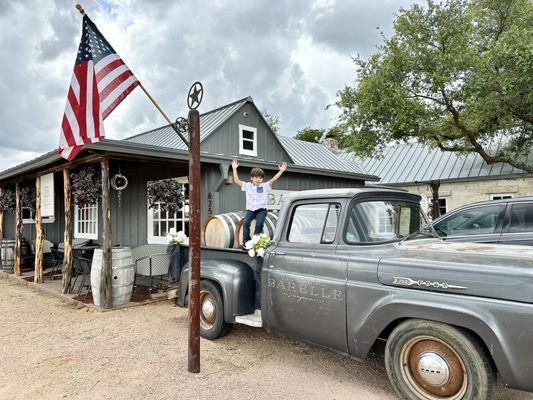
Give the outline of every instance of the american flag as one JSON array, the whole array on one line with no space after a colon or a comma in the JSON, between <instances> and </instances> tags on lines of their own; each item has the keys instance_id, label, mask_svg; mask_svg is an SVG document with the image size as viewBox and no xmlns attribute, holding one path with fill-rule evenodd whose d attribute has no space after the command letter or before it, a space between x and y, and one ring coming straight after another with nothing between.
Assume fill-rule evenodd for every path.
<instances>
[{"instance_id":1,"label":"american flag","mask_svg":"<svg viewBox=\"0 0 533 400\"><path fill-rule=\"evenodd\" d=\"M71 160L80 152L84 144L93 143L98 141L105 136L104 131L103 121L139 83L137 79L88 17L84 14L82 28L82 36L75 63L67 98L66 106L62 121L59 152L62 157Z\"/></svg>"}]
</instances>

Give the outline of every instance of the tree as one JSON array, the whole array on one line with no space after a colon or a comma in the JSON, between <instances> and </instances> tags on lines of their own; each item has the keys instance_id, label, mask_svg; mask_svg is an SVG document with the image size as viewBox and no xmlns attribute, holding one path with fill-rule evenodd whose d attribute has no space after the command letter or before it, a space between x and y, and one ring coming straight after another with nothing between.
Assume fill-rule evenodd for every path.
<instances>
[{"instance_id":1,"label":"tree","mask_svg":"<svg viewBox=\"0 0 533 400\"><path fill-rule=\"evenodd\" d=\"M315 129L308 127L299 130L298 131L294 137L296 139L304 141L311 142L320 143L321 139L324 135L325 129Z\"/></svg>"},{"instance_id":2,"label":"tree","mask_svg":"<svg viewBox=\"0 0 533 400\"><path fill-rule=\"evenodd\" d=\"M368 156L392 142L417 141L442 150L466 153L476 152L489 164L506 162L529 173L533 173L533 161L526 158L533 148L533 33L533 2L529 0L450 0L440 3L428 0L426 6L414 5L408 10L401 9L394 23L394 34L382 44L368 60L355 58L357 83L355 87L347 86L338 93L337 105L341 110L340 119L342 130L349 135L348 146L362 156Z\"/></svg>"},{"instance_id":3,"label":"tree","mask_svg":"<svg viewBox=\"0 0 533 400\"><path fill-rule=\"evenodd\" d=\"M279 127L281 123L281 119L279 115L275 114L271 114L269 111L264 108L260 111L273 133L277 135L279 131Z\"/></svg>"}]
</instances>

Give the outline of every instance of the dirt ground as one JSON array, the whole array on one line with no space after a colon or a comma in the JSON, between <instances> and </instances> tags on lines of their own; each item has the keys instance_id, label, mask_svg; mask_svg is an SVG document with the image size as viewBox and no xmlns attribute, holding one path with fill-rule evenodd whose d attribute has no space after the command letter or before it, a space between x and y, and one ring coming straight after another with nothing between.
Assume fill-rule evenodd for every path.
<instances>
[{"instance_id":1,"label":"dirt ground","mask_svg":"<svg viewBox=\"0 0 533 400\"><path fill-rule=\"evenodd\" d=\"M226 337L213 342L201 340L201 374L187 373L187 310L179 308L168 302L103 313L67 305L59 300L0 277L0 399L129 399L195 399L204 397L224 399L396 399L384 371L382 350L378 349L363 363L291 340L268 334L260 329L238 326ZM495 398L499 400L533 400L533 394L506 389L500 385Z\"/></svg>"}]
</instances>

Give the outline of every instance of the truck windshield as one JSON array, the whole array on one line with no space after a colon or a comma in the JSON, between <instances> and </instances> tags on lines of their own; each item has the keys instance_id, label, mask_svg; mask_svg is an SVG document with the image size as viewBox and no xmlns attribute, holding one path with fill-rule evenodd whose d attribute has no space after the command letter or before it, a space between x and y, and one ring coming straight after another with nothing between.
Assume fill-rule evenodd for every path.
<instances>
[{"instance_id":1,"label":"truck windshield","mask_svg":"<svg viewBox=\"0 0 533 400\"><path fill-rule=\"evenodd\" d=\"M345 235L346 243L361 244L392 242L415 236L416 232L421 232L425 236L436 237L430 229L426 235L422 229L429 224L418 203L409 202L397 200L378 200L357 203L352 208L349 215L348 224Z\"/></svg>"}]
</instances>

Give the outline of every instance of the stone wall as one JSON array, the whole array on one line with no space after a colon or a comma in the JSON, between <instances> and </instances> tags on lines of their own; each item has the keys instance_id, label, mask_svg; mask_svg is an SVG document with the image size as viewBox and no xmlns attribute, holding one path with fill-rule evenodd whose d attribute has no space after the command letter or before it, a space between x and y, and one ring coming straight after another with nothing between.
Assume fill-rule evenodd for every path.
<instances>
[{"instance_id":1,"label":"stone wall","mask_svg":"<svg viewBox=\"0 0 533 400\"><path fill-rule=\"evenodd\" d=\"M439 189L439 198L446 198L448 212L460 206L480 201L490 200L493 195L501 194L510 195L514 198L516 197L533 196L533 177L525 177L521 178L515 178L492 180L485 180L462 182L442 182ZM412 193L423 195L422 203L427 212L426 204L432 197L431 190L428 184L419 184L417 185L407 185L402 187ZM426 198L424 201L424 194Z\"/></svg>"}]
</instances>

